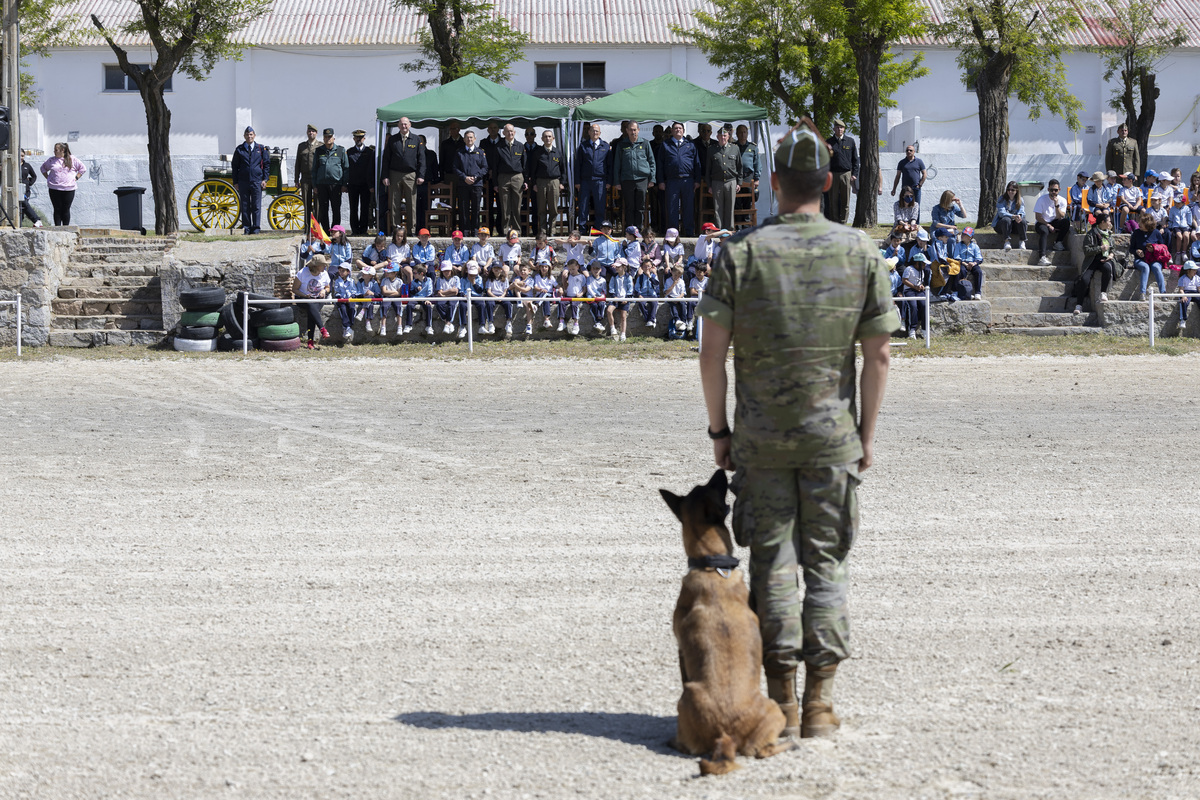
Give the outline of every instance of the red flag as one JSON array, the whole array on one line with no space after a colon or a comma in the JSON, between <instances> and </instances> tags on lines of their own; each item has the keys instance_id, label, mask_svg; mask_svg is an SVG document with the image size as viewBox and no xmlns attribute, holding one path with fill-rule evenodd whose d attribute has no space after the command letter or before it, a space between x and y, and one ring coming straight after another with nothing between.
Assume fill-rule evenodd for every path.
<instances>
[{"instance_id":1,"label":"red flag","mask_svg":"<svg viewBox=\"0 0 1200 800\"><path fill-rule=\"evenodd\" d=\"M315 214L310 214L310 228L309 235L311 240L319 239L326 244L331 243L331 239L324 230L315 216Z\"/></svg>"},{"instance_id":2,"label":"red flag","mask_svg":"<svg viewBox=\"0 0 1200 800\"><path fill-rule=\"evenodd\" d=\"M609 234L605 234L603 231L593 228L590 229L590 236L604 236L611 241L616 242L621 241Z\"/></svg>"}]
</instances>

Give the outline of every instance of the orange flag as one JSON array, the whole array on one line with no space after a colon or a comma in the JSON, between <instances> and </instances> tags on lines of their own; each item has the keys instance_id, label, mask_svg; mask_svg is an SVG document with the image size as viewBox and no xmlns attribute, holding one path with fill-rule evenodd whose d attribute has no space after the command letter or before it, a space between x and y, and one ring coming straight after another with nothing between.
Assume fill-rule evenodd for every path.
<instances>
[{"instance_id":1,"label":"orange flag","mask_svg":"<svg viewBox=\"0 0 1200 800\"><path fill-rule=\"evenodd\" d=\"M331 239L324 230L315 216L315 214L310 214L310 228L309 235L311 240L319 239L326 244L331 243Z\"/></svg>"}]
</instances>

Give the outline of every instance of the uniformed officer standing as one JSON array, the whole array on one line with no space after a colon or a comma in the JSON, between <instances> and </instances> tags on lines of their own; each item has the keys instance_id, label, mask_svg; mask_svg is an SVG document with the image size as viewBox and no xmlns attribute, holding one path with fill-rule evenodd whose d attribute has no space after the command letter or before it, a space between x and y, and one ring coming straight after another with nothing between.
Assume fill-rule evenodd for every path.
<instances>
[{"instance_id":1,"label":"uniformed officer standing","mask_svg":"<svg viewBox=\"0 0 1200 800\"><path fill-rule=\"evenodd\" d=\"M625 128L625 134L612 150L613 182L621 186L621 199L626 226L644 228L648 185L655 178L656 166L652 149L648 141L640 138L640 128L637 122L629 121Z\"/></svg>"},{"instance_id":2,"label":"uniformed officer standing","mask_svg":"<svg viewBox=\"0 0 1200 800\"><path fill-rule=\"evenodd\" d=\"M304 206L306 229L311 214L315 211L313 189L311 179L313 154L318 146L317 137L318 129L310 123L307 127L307 138L298 145L296 151L296 161L294 169L294 184L300 188L300 193Z\"/></svg>"},{"instance_id":3,"label":"uniformed officer standing","mask_svg":"<svg viewBox=\"0 0 1200 800\"><path fill-rule=\"evenodd\" d=\"M372 225L375 178L375 148L364 144L366 132L361 129L353 131L354 145L346 150L349 163L347 182L350 226L353 236L363 236L367 234Z\"/></svg>"},{"instance_id":4,"label":"uniformed officer standing","mask_svg":"<svg viewBox=\"0 0 1200 800\"><path fill-rule=\"evenodd\" d=\"M585 235L591 227L599 228L600 223L606 218L606 196L607 178L611 170L611 145L601 139L601 131L598 124L592 124L588 129L587 137L580 144L575 156L575 187L578 200L578 227Z\"/></svg>"},{"instance_id":5,"label":"uniformed officer standing","mask_svg":"<svg viewBox=\"0 0 1200 800\"><path fill-rule=\"evenodd\" d=\"M1110 140L1107 145L1105 160L1106 170L1113 170L1119 175L1124 175L1130 173L1139 174L1140 160L1139 146L1137 141L1128 137L1129 129L1127 123L1121 123L1118 128L1116 137Z\"/></svg>"},{"instance_id":6,"label":"uniformed officer standing","mask_svg":"<svg viewBox=\"0 0 1200 800\"><path fill-rule=\"evenodd\" d=\"M348 173L349 165L348 158L345 148L335 143L334 129L326 128L323 132L323 144L314 151L312 180L317 192L318 220L327 232L332 225L341 225L342 193Z\"/></svg>"},{"instance_id":7,"label":"uniformed officer standing","mask_svg":"<svg viewBox=\"0 0 1200 800\"><path fill-rule=\"evenodd\" d=\"M556 144L553 131L545 130L542 134L542 144L534 149L527 157L528 176L532 184L536 186L537 208L535 219L535 234L544 234L553 238L557 233L558 208L564 165L561 148Z\"/></svg>"},{"instance_id":8,"label":"uniformed officer standing","mask_svg":"<svg viewBox=\"0 0 1200 800\"><path fill-rule=\"evenodd\" d=\"M830 222L819 215L821 193L831 185L830 152L807 118L785 136L776 152L772 181L781 215L725 240L697 312L704 321L700 369L716 465L735 470L732 526L737 543L750 547L751 603L759 616L769 696L778 702L788 720L784 735L829 736L839 727L831 696L836 665L849 656L848 585L847 560L858 524L856 486L873 459L873 440L887 376L890 335L900 326L891 299L888 271L876 244L863 233ZM726 358L731 341L736 343L734 366L736 409L732 434L726 412ZM855 409L855 341L862 344L862 409ZM802 660L807 670L800 712L796 691L796 670ZM797 573L802 573L806 592L801 606Z\"/></svg>"},{"instance_id":9,"label":"uniformed officer standing","mask_svg":"<svg viewBox=\"0 0 1200 800\"><path fill-rule=\"evenodd\" d=\"M489 172L487 156L475 142L475 132L467 131L463 137L463 146L455 154L452 171L455 184L455 196L456 215L468 237L476 236L479 225L480 201L483 196L484 188Z\"/></svg>"},{"instance_id":10,"label":"uniformed officer standing","mask_svg":"<svg viewBox=\"0 0 1200 800\"><path fill-rule=\"evenodd\" d=\"M499 195L500 217L505 235L511 230L521 231L520 214L523 191L528 187L525 178L525 144L515 140L515 127L507 123L503 129L503 138L496 148L496 159L493 180Z\"/></svg>"},{"instance_id":11,"label":"uniformed officer standing","mask_svg":"<svg viewBox=\"0 0 1200 800\"><path fill-rule=\"evenodd\" d=\"M671 228L678 228L685 237L695 236L695 212L694 205L695 191L699 188L702 166L696 145L684 137L684 125L676 121L672 126L672 135L663 142L661 159L658 166L657 178L659 189L665 191L666 213L666 225Z\"/></svg>"},{"instance_id":12,"label":"uniformed officer standing","mask_svg":"<svg viewBox=\"0 0 1200 800\"><path fill-rule=\"evenodd\" d=\"M417 218L416 209L417 205L416 186L423 183L426 171L425 150L417 136L411 133L411 122L406 116L399 120L399 130L387 141L382 159L382 172L384 176L384 185L389 187L389 201L392 229L403 225L407 233L411 235L418 229L414 224Z\"/></svg>"},{"instance_id":13,"label":"uniformed officer standing","mask_svg":"<svg viewBox=\"0 0 1200 800\"><path fill-rule=\"evenodd\" d=\"M841 118L833 120L834 134L826 140L832 151L830 171L833 179L831 187L825 194L825 216L831 220L843 224L847 221L851 193L856 192L859 169L859 163L856 143L854 139L846 134L846 127Z\"/></svg>"},{"instance_id":14,"label":"uniformed officer standing","mask_svg":"<svg viewBox=\"0 0 1200 800\"><path fill-rule=\"evenodd\" d=\"M241 205L244 234L249 235L259 233L261 209L261 195L269 177L270 155L264 146L255 142L255 132L252 127L247 126L244 131L244 142L235 149L232 161L232 178L238 190Z\"/></svg>"},{"instance_id":15,"label":"uniformed officer standing","mask_svg":"<svg viewBox=\"0 0 1200 800\"><path fill-rule=\"evenodd\" d=\"M757 202L761 172L760 160L758 146L748 138L748 127L743 124L736 127L736 140L741 155L742 167L741 185L750 190L750 195L739 195L735 204L735 208L749 208Z\"/></svg>"},{"instance_id":16,"label":"uniformed officer standing","mask_svg":"<svg viewBox=\"0 0 1200 800\"><path fill-rule=\"evenodd\" d=\"M742 173L741 154L736 144L731 142L729 131L723 127L718 132L716 143L710 146L707 172L709 189L713 199L714 209L718 227L727 230L733 230L733 205L738 183Z\"/></svg>"}]
</instances>

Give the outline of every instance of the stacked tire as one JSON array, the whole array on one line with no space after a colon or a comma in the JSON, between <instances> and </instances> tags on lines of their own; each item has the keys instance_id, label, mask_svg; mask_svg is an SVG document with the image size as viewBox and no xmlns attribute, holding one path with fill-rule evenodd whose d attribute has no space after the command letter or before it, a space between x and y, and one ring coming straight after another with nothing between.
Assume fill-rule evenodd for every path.
<instances>
[{"instance_id":1,"label":"stacked tire","mask_svg":"<svg viewBox=\"0 0 1200 800\"><path fill-rule=\"evenodd\" d=\"M225 298L224 288L218 286L187 289L180 292L179 301L184 310L181 316L178 331L172 340L175 351L192 352L211 352L217 349L218 332L221 326L221 313Z\"/></svg>"},{"instance_id":2,"label":"stacked tire","mask_svg":"<svg viewBox=\"0 0 1200 800\"><path fill-rule=\"evenodd\" d=\"M265 351L282 352L299 349L302 345L299 326L295 320L295 308L289 304L253 307L249 317L249 322L258 348ZM249 300L261 299L272 300L277 298L263 295L249 294ZM239 293L235 304L238 312L240 329L240 311L243 294Z\"/></svg>"}]
</instances>

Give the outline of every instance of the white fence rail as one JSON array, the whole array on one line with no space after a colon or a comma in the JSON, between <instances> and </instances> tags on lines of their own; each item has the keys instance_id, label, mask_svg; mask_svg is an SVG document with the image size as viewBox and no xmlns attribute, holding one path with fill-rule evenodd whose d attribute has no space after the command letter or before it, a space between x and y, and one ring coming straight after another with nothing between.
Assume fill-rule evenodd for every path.
<instances>
[{"instance_id":1,"label":"white fence rail","mask_svg":"<svg viewBox=\"0 0 1200 800\"><path fill-rule=\"evenodd\" d=\"M1149 343L1152 348L1156 346L1155 319L1155 310L1156 294L1151 286L1147 294ZM1161 296L1165 298L1176 299L1186 297L1195 299L1200 298L1200 293L1165 293Z\"/></svg>"}]
</instances>

